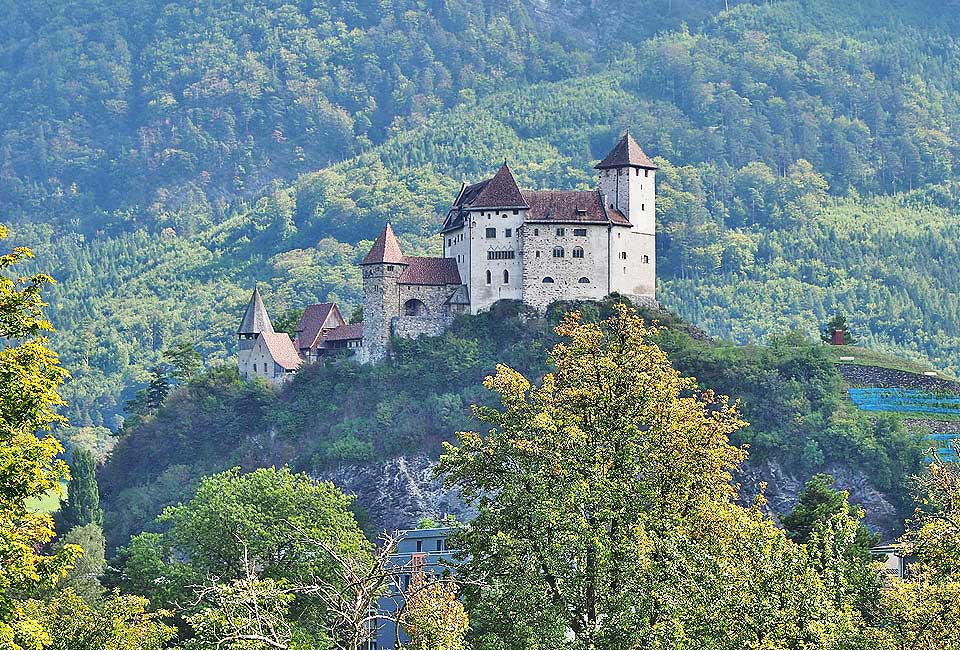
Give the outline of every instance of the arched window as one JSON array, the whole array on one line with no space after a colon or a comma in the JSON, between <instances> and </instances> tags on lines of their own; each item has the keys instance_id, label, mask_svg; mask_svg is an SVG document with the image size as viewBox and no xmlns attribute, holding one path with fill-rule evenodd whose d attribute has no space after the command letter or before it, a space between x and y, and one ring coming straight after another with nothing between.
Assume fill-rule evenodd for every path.
<instances>
[{"instance_id":1,"label":"arched window","mask_svg":"<svg viewBox=\"0 0 960 650\"><path fill-rule=\"evenodd\" d=\"M425 304L418 299L409 299L404 305L404 316L426 316L428 312Z\"/></svg>"},{"instance_id":2,"label":"arched window","mask_svg":"<svg viewBox=\"0 0 960 650\"><path fill-rule=\"evenodd\" d=\"M643 255L643 262L644 264L648 264L650 261L649 255Z\"/></svg>"},{"instance_id":3,"label":"arched window","mask_svg":"<svg viewBox=\"0 0 960 650\"><path fill-rule=\"evenodd\" d=\"M548 276L543 278L542 283L554 283L554 279L551 277Z\"/></svg>"},{"instance_id":4,"label":"arched window","mask_svg":"<svg viewBox=\"0 0 960 650\"><path fill-rule=\"evenodd\" d=\"M503 283L505 284L509 284L509 271L504 269L503 274Z\"/></svg>"},{"instance_id":5,"label":"arched window","mask_svg":"<svg viewBox=\"0 0 960 650\"><path fill-rule=\"evenodd\" d=\"M561 247L555 247L553 250L553 257L556 258L563 258L565 254L563 248Z\"/></svg>"},{"instance_id":6,"label":"arched window","mask_svg":"<svg viewBox=\"0 0 960 650\"><path fill-rule=\"evenodd\" d=\"M487 269L486 274L486 284L491 284L492 280L491 271Z\"/></svg>"},{"instance_id":7,"label":"arched window","mask_svg":"<svg viewBox=\"0 0 960 650\"><path fill-rule=\"evenodd\" d=\"M572 252L573 258L584 258L584 249L581 247L575 247Z\"/></svg>"},{"instance_id":8,"label":"arched window","mask_svg":"<svg viewBox=\"0 0 960 650\"><path fill-rule=\"evenodd\" d=\"M578 283L583 284L588 284L590 283L590 279L586 277L580 277L578 281Z\"/></svg>"}]
</instances>

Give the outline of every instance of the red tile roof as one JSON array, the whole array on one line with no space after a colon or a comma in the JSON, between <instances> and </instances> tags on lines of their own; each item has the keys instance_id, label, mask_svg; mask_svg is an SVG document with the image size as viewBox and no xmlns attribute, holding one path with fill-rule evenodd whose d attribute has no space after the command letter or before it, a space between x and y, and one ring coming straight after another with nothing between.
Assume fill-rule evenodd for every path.
<instances>
[{"instance_id":1,"label":"red tile roof","mask_svg":"<svg viewBox=\"0 0 960 650\"><path fill-rule=\"evenodd\" d=\"M622 213L611 207L605 209L600 191L524 190L523 196L530 208L525 217L525 221L552 221L582 223L610 223L629 226L629 222Z\"/></svg>"},{"instance_id":2,"label":"red tile roof","mask_svg":"<svg viewBox=\"0 0 960 650\"><path fill-rule=\"evenodd\" d=\"M308 305L305 309L297 327L298 334L296 344L299 349L307 349L315 346L322 329L327 329L344 324L345 320L334 302Z\"/></svg>"},{"instance_id":3,"label":"red tile roof","mask_svg":"<svg viewBox=\"0 0 960 650\"><path fill-rule=\"evenodd\" d=\"M404 257L404 263L409 265L401 274L398 283L414 285L458 285L462 283L455 259L449 258L422 257Z\"/></svg>"},{"instance_id":4,"label":"red tile roof","mask_svg":"<svg viewBox=\"0 0 960 650\"><path fill-rule=\"evenodd\" d=\"M477 208L512 208L525 207L525 203L521 192L508 166L505 162L491 179L464 188L455 205L464 207Z\"/></svg>"},{"instance_id":5,"label":"red tile roof","mask_svg":"<svg viewBox=\"0 0 960 650\"><path fill-rule=\"evenodd\" d=\"M628 132L621 139L602 161L594 167L597 169L606 169L624 167L638 167L650 169L656 169L655 165L643 151L639 145Z\"/></svg>"},{"instance_id":6,"label":"red tile roof","mask_svg":"<svg viewBox=\"0 0 960 650\"><path fill-rule=\"evenodd\" d=\"M363 323L355 323L341 325L330 330L323 336L322 341L358 340L363 338Z\"/></svg>"},{"instance_id":7,"label":"red tile roof","mask_svg":"<svg viewBox=\"0 0 960 650\"><path fill-rule=\"evenodd\" d=\"M391 264L402 263L403 256L397 239L390 224L391 223L387 223L383 230L375 241L373 246L361 263L363 265L386 263Z\"/></svg>"},{"instance_id":8,"label":"red tile roof","mask_svg":"<svg viewBox=\"0 0 960 650\"><path fill-rule=\"evenodd\" d=\"M263 339L274 361L282 367L288 370L293 370L297 368L301 365L302 361L292 341L286 333L264 332L260 334Z\"/></svg>"}]
</instances>

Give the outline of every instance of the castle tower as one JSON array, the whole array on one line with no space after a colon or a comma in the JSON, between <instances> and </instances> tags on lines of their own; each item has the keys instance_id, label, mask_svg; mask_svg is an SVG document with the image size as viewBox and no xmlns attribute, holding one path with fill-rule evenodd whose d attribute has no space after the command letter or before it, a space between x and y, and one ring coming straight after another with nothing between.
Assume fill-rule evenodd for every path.
<instances>
[{"instance_id":1,"label":"castle tower","mask_svg":"<svg viewBox=\"0 0 960 650\"><path fill-rule=\"evenodd\" d=\"M263 333L275 333L272 324L263 303L259 289L255 288L246 309L241 323L238 329L238 366L241 377L248 377L256 374L253 369L253 363L254 349Z\"/></svg>"},{"instance_id":2,"label":"castle tower","mask_svg":"<svg viewBox=\"0 0 960 650\"><path fill-rule=\"evenodd\" d=\"M361 263L364 289L363 355L368 361L377 362L386 357L391 335L392 318L400 315L400 301L398 280L407 265L391 225L387 223L367 255Z\"/></svg>"},{"instance_id":3,"label":"castle tower","mask_svg":"<svg viewBox=\"0 0 960 650\"><path fill-rule=\"evenodd\" d=\"M656 222L655 215L655 176L657 168L628 131L604 159L596 165L599 175L599 188L608 210L617 210L628 219L632 227L628 235L620 235L611 242L610 267L610 290L652 303L655 297L656 268L655 253Z\"/></svg>"}]
</instances>

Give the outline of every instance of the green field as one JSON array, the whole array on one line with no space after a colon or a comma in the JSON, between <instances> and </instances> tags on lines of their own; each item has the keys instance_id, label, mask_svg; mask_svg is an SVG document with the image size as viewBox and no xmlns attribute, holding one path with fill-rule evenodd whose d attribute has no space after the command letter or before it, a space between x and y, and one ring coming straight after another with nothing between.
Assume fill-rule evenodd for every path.
<instances>
[{"instance_id":1,"label":"green field","mask_svg":"<svg viewBox=\"0 0 960 650\"><path fill-rule=\"evenodd\" d=\"M57 489L52 489L41 497L27 500L27 507L31 512L45 514L51 514L55 512L59 509L61 496ZM62 492L62 498L66 499L67 493L67 483L61 483L60 489Z\"/></svg>"},{"instance_id":2,"label":"green field","mask_svg":"<svg viewBox=\"0 0 960 650\"><path fill-rule=\"evenodd\" d=\"M825 347L829 356L837 363L847 363L884 368L920 374L936 370L929 365L919 361L911 360L887 353L854 346L836 346L830 345ZM953 378L948 374L937 370L939 377ZM851 356L854 360L840 360Z\"/></svg>"}]
</instances>

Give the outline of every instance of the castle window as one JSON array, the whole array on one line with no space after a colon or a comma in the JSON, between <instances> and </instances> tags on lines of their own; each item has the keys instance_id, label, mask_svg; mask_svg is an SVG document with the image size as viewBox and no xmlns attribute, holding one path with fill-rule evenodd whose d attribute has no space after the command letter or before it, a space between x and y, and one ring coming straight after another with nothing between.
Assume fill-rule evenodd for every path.
<instances>
[{"instance_id":1,"label":"castle window","mask_svg":"<svg viewBox=\"0 0 960 650\"><path fill-rule=\"evenodd\" d=\"M511 250L505 251L488 251L488 260L504 260L515 259L515 251Z\"/></svg>"},{"instance_id":2,"label":"castle window","mask_svg":"<svg viewBox=\"0 0 960 650\"><path fill-rule=\"evenodd\" d=\"M557 228L556 231L556 236L564 236L565 232L565 229L563 228Z\"/></svg>"},{"instance_id":3,"label":"castle window","mask_svg":"<svg viewBox=\"0 0 960 650\"><path fill-rule=\"evenodd\" d=\"M387 271L393 271L394 269L394 265L387 265Z\"/></svg>"},{"instance_id":4,"label":"castle window","mask_svg":"<svg viewBox=\"0 0 960 650\"><path fill-rule=\"evenodd\" d=\"M486 274L486 284L489 285L492 283L492 278L491 271L487 269Z\"/></svg>"},{"instance_id":5,"label":"castle window","mask_svg":"<svg viewBox=\"0 0 960 650\"><path fill-rule=\"evenodd\" d=\"M640 169L638 167L636 170L636 175L639 176Z\"/></svg>"},{"instance_id":6,"label":"castle window","mask_svg":"<svg viewBox=\"0 0 960 650\"><path fill-rule=\"evenodd\" d=\"M543 278L542 283L554 283L554 279L551 277L548 276Z\"/></svg>"},{"instance_id":7,"label":"castle window","mask_svg":"<svg viewBox=\"0 0 960 650\"><path fill-rule=\"evenodd\" d=\"M580 277L578 281L578 283L583 284L588 284L590 283L590 279L586 277Z\"/></svg>"},{"instance_id":8,"label":"castle window","mask_svg":"<svg viewBox=\"0 0 960 650\"><path fill-rule=\"evenodd\" d=\"M453 240L452 242L452 238L448 238L448 246L452 246Z\"/></svg>"},{"instance_id":9,"label":"castle window","mask_svg":"<svg viewBox=\"0 0 960 650\"><path fill-rule=\"evenodd\" d=\"M503 274L503 283L505 284L509 284L509 271L504 269Z\"/></svg>"},{"instance_id":10,"label":"castle window","mask_svg":"<svg viewBox=\"0 0 960 650\"><path fill-rule=\"evenodd\" d=\"M538 236L539 234L539 230L538 228L534 228L534 236Z\"/></svg>"},{"instance_id":11,"label":"castle window","mask_svg":"<svg viewBox=\"0 0 960 650\"><path fill-rule=\"evenodd\" d=\"M553 257L556 258L563 258L565 254L564 249L561 247L555 247L553 250Z\"/></svg>"},{"instance_id":12,"label":"castle window","mask_svg":"<svg viewBox=\"0 0 960 650\"><path fill-rule=\"evenodd\" d=\"M625 251L620 254L621 259L627 259L627 254Z\"/></svg>"},{"instance_id":13,"label":"castle window","mask_svg":"<svg viewBox=\"0 0 960 650\"><path fill-rule=\"evenodd\" d=\"M573 258L584 258L584 249L580 247L575 247L572 252Z\"/></svg>"},{"instance_id":14,"label":"castle window","mask_svg":"<svg viewBox=\"0 0 960 650\"><path fill-rule=\"evenodd\" d=\"M646 169L644 171L644 176L647 177L649 176L649 171L650 170Z\"/></svg>"},{"instance_id":15,"label":"castle window","mask_svg":"<svg viewBox=\"0 0 960 650\"><path fill-rule=\"evenodd\" d=\"M418 299L409 299L404 305L404 316L426 316L428 312L425 304Z\"/></svg>"},{"instance_id":16,"label":"castle window","mask_svg":"<svg viewBox=\"0 0 960 650\"><path fill-rule=\"evenodd\" d=\"M535 257L538 258L540 257L540 251L536 251L535 253Z\"/></svg>"},{"instance_id":17,"label":"castle window","mask_svg":"<svg viewBox=\"0 0 960 650\"><path fill-rule=\"evenodd\" d=\"M505 228L505 237L512 237L512 229L507 228L506 230Z\"/></svg>"},{"instance_id":18,"label":"castle window","mask_svg":"<svg viewBox=\"0 0 960 650\"><path fill-rule=\"evenodd\" d=\"M578 236L583 237L587 236L587 229L583 228L578 228L573 231L574 236Z\"/></svg>"},{"instance_id":19,"label":"castle window","mask_svg":"<svg viewBox=\"0 0 960 650\"><path fill-rule=\"evenodd\" d=\"M485 233L485 237L488 238L496 238L496 228L486 228Z\"/></svg>"},{"instance_id":20,"label":"castle window","mask_svg":"<svg viewBox=\"0 0 960 650\"><path fill-rule=\"evenodd\" d=\"M650 260L649 255L644 255L643 258L643 263L645 264L649 264Z\"/></svg>"},{"instance_id":21,"label":"castle window","mask_svg":"<svg viewBox=\"0 0 960 650\"><path fill-rule=\"evenodd\" d=\"M518 209L514 209L513 212L514 215L518 215L519 214L519 210Z\"/></svg>"},{"instance_id":22,"label":"castle window","mask_svg":"<svg viewBox=\"0 0 960 650\"><path fill-rule=\"evenodd\" d=\"M644 211L645 211L645 204L641 204L641 210Z\"/></svg>"}]
</instances>

